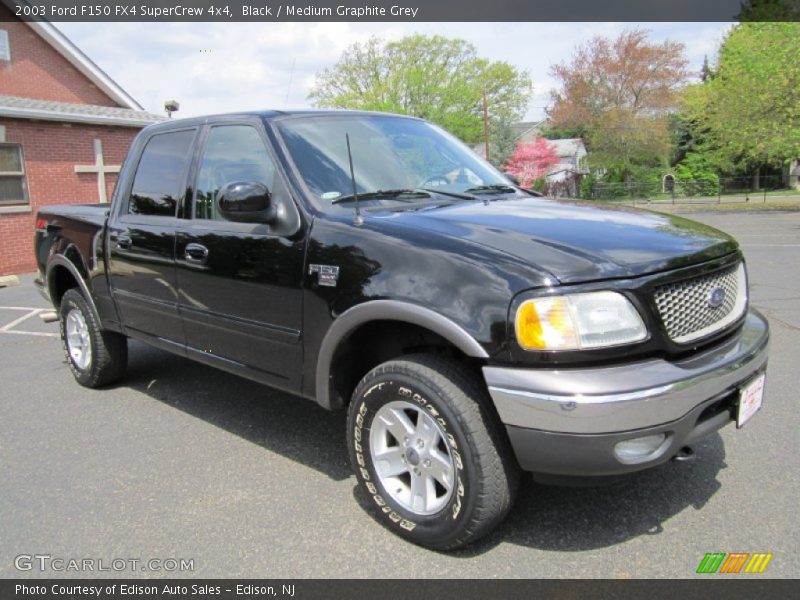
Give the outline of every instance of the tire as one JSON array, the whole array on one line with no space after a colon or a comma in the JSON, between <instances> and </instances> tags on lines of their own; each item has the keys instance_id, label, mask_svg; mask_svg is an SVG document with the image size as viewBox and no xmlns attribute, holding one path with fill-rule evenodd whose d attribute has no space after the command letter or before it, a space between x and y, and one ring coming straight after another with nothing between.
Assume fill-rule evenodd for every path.
<instances>
[{"instance_id":1,"label":"tire","mask_svg":"<svg viewBox=\"0 0 800 600\"><path fill-rule=\"evenodd\" d=\"M127 363L127 338L119 333L102 330L98 321L82 294L77 289L70 289L64 294L59 307L60 334L68 365L77 382L86 387L95 388L109 384L121 378L125 371Z\"/></svg>"},{"instance_id":2,"label":"tire","mask_svg":"<svg viewBox=\"0 0 800 600\"><path fill-rule=\"evenodd\" d=\"M374 517L393 532L419 545L438 550L452 550L475 541L495 528L506 515L512 505L519 478L519 468L481 380L457 362L436 356L420 354L386 362L373 369L356 386L349 409L347 438L351 460L359 485L368 496Z\"/></svg>"}]
</instances>

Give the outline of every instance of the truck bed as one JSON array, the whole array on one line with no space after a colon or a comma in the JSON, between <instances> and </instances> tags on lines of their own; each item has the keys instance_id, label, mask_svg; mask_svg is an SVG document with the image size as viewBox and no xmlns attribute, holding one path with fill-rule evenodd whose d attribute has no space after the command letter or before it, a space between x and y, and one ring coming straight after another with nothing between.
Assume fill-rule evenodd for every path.
<instances>
[{"instance_id":1,"label":"truck bed","mask_svg":"<svg viewBox=\"0 0 800 600\"><path fill-rule=\"evenodd\" d=\"M42 207L38 212L38 219L43 219L47 220L49 225L59 226L63 227L65 220L70 221L77 221L102 226L104 223L107 211L111 208L109 204L86 204L82 205L50 205Z\"/></svg>"}]
</instances>

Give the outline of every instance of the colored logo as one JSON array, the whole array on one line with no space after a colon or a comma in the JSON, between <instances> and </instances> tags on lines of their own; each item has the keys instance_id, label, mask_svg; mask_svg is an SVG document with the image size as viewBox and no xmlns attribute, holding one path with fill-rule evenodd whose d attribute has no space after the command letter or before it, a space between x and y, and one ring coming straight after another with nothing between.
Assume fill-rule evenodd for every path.
<instances>
[{"instance_id":1,"label":"colored logo","mask_svg":"<svg viewBox=\"0 0 800 600\"><path fill-rule=\"evenodd\" d=\"M773 556L773 553L743 553L706 553L704 557L697 568L696 572L706 574L737 574L741 573L756 574L763 573Z\"/></svg>"},{"instance_id":2,"label":"colored logo","mask_svg":"<svg viewBox=\"0 0 800 600\"><path fill-rule=\"evenodd\" d=\"M725 299L726 295L724 288L718 287L710 291L707 300L708 305L712 308L717 308L722 305Z\"/></svg>"}]
</instances>

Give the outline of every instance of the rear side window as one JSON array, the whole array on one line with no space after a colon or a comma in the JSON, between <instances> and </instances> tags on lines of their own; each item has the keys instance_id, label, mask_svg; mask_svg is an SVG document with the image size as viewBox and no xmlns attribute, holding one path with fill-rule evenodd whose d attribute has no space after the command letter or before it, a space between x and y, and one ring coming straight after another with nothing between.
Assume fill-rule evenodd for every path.
<instances>
[{"instance_id":1,"label":"rear side window","mask_svg":"<svg viewBox=\"0 0 800 600\"><path fill-rule=\"evenodd\" d=\"M178 200L182 195L184 181L190 157L190 151L195 133L194 129L155 135L147 143L141 157L134 180L128 210L130 214L158 216L175 216Z\"/></svg>"}]
</instances>

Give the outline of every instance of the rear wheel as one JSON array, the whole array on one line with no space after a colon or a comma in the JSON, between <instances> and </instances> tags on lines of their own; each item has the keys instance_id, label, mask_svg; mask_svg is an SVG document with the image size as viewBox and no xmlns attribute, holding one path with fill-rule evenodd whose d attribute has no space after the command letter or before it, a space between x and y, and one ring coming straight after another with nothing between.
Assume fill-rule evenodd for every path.
<instances>
[{"instance_id":1,"label":"rear wheel","mask_svg":"<svg viewBox=\"0 0 800 600\"><path fill-rule=\"evenodd\" d=\"M518 480L518 467L480 379L457 362L431 355L415 355L384 363L367 374L357 386L349 409L348 438L351 459L359 483L370 497L376 519L394 532L417 544L436 549L453 549L472 542L492 530L506 515L512 503Z\"/></svg>"},{"instance_id":2,"label":"rear wheel","mask_svg":"<svg viewBox=\"0 0 800 600\"><path fill-rule=\"evenodd\" d=\"M97 320L82 294L75 289L70 289L63 296L60 306L60 326L62 342L69 367L78 383L91 388L103 386L118 380L124 373L127 362L127 338L121 334L102 330Z\"/></svg>"}]
</instances>

